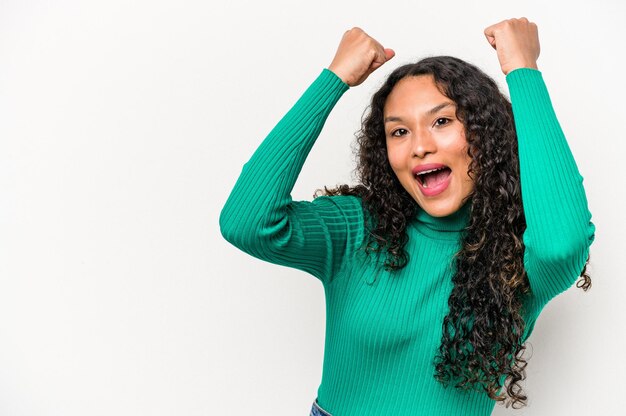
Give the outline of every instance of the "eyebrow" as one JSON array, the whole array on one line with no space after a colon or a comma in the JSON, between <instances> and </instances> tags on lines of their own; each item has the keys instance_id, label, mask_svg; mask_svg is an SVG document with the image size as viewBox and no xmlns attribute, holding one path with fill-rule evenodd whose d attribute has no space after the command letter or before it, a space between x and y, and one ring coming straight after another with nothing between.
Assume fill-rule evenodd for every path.
<instances>
[{"instance_id":1,"label":"eyebrow","mask_svg":"<svg viewBox=\"0 0 626 416\"><path fill-rule=\"evenodd\" d=\"M446 102L438 105L434 107L426 112L426 115L433 115L440 111L442 109L449 106L453 106L456 104L452 102ZM396 121L403 121L402 118L394 116L389 116L384 119L384 123Z\"/></svg>"}]
</instances>

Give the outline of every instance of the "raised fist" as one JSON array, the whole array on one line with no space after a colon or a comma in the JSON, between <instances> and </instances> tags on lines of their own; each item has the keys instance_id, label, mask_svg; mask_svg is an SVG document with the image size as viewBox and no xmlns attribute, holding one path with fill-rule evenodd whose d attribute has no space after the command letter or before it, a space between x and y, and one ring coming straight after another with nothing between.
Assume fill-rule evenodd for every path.
<instances>
[{"instance_id":1,"label":"raised fist","mask_svg":"<svg viewBox=\"0 0 626 416\"><path fill-rule=\"evenodd\" d=\"M505 75L515 69L524 67L538 69L536 62L540 53L537 25L524 17L517 19L509 19L490 26L485 29L484 33L488 41L496 51L502 70Z\"/></svg>"},{"instance_id":2,"label":"raised fist","mask_svg":"<svg viewBox=\"0 0 626 416\"><path fill-rule=\"evenodd\" d=\"M335 73L344 82L352 87L360 84L376 69L395 56L395 52L391 49L385 48L361 29L356 26L344 33L334 58L328 69Z\"/></svg>"}]
</instances>

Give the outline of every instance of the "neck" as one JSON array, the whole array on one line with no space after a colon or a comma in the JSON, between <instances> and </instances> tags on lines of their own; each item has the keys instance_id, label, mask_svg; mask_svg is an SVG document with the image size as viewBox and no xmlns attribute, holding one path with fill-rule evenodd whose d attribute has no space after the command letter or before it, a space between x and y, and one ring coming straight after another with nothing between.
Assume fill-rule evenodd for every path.
<instances>
[{"instance_id":1,"label":"neck","mask_svg":"<svg viewBox=\"0 0 626 416\"><path fill-rule=\"evenodd\" d=\"M457 240L464 229L468 226L471 212L471 198L455 212L449 215L442 217L436 217L431 215L419 206L416 215L415 213L413 224L417 227L419 231L428 236L438 239Z\"/></svg>"}]
</instances>

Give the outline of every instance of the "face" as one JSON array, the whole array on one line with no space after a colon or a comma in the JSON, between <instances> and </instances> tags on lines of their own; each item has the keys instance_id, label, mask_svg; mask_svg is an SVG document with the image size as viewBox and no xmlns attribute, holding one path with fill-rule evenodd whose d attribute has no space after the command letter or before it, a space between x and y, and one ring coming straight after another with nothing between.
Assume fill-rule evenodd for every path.
<instances>
[{"instance_id":1,"label":"face","mask_svg":"<svg viewBox=\"0 0 626 416\"><path fill-rule=\"evenodd\" d=\"M456 104L438 90L432 75L421 75L403 78L394 87L387 99L384 108L385 130L387 151L390 165L402 185L422 209L431 215L437 217L447 216L457 211L463 205L464 199L474 190L474 184L467 172L471 159L467 152L468 147L463 123L455 117ZM438 173L416 176L415 170L440 168L445 167Z\"/></svg>"}]
</instances>

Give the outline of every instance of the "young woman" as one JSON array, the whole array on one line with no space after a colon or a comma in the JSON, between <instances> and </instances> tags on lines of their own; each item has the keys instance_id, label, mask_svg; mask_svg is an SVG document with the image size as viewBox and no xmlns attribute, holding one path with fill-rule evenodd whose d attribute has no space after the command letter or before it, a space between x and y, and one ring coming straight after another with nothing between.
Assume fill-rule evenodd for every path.
<instances>
[{"instance_id":1,"label":"young woman","mask_svg":"<svg viewBox=\"0 0 626 416\"><path fill-rule=\"evenodd\" d=\"M510 92L510 103L492 79L475 66L451 56L434 56L394 69L374 96L358 137L359 185L327 189L312 201L293 201L290 195L298 175L332 108L345 92L358 85L396 54L357 28L345 32L332 63L315 80L260 145L243 169L219 219L223 236L236 247L260 259L306 271L321 280L325 290L327 314L323 376L310 415L490 415L496 402L523 406L527 398L517 383L525 378L524 345L543 307L582 276L582 288L587 291L591 281L585 272L595 228L591 220L581 176L556 117L537 62L540 50L536 25L525 18L504 20L485 29L485 36L496 52Z\"/></svg>"}]
</instances>

